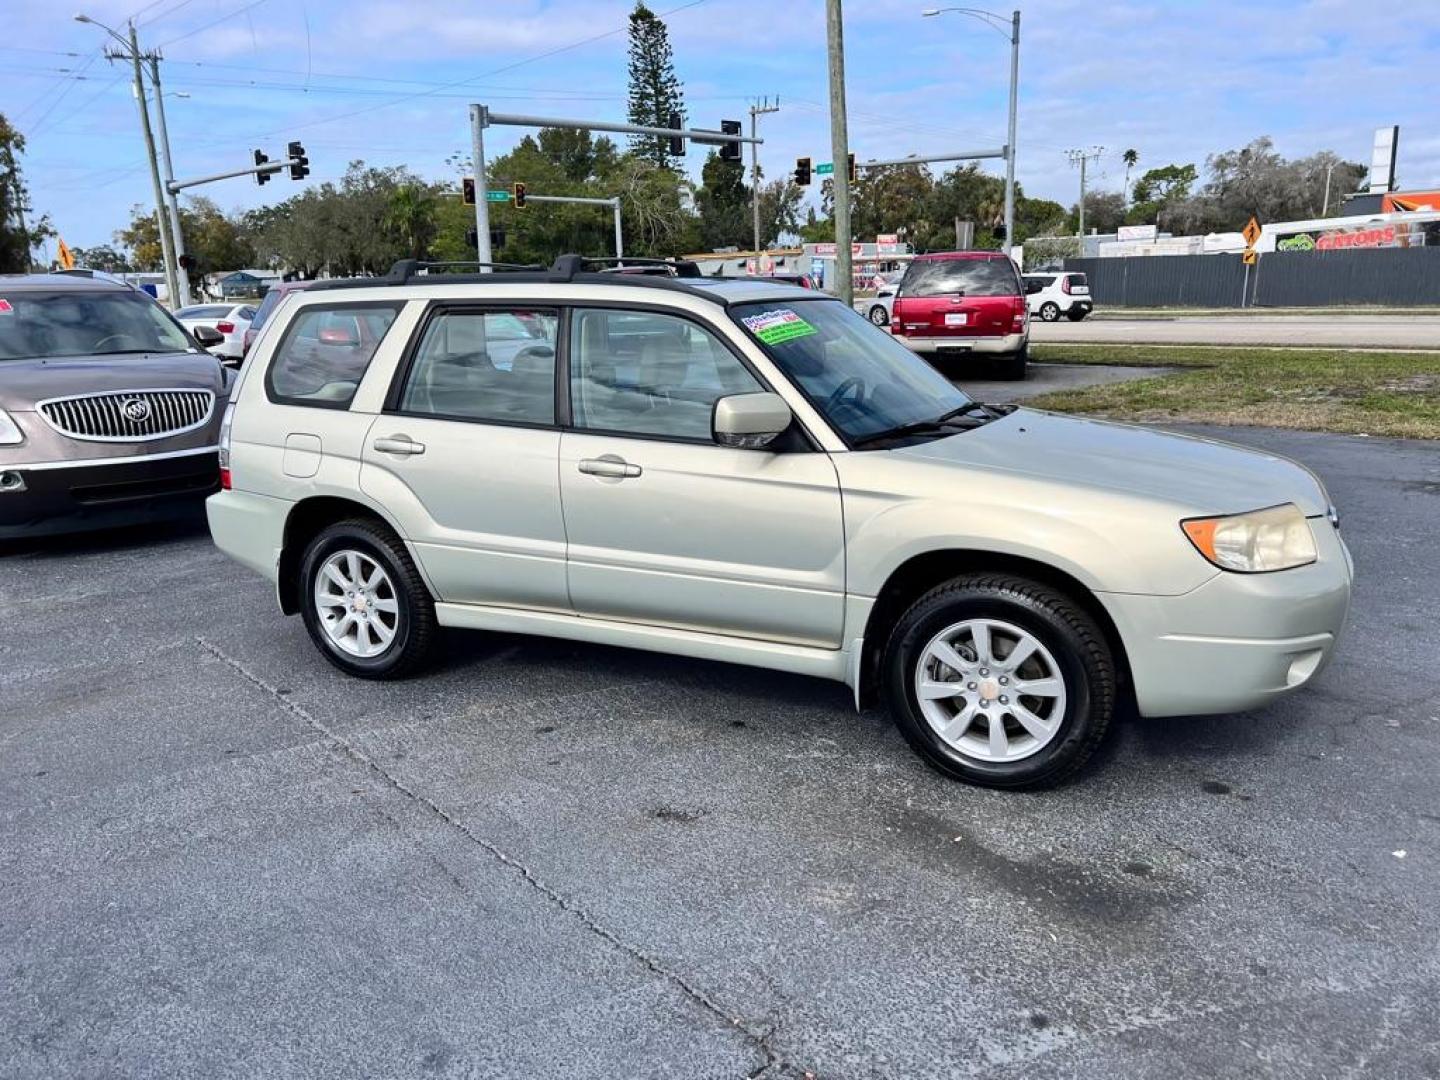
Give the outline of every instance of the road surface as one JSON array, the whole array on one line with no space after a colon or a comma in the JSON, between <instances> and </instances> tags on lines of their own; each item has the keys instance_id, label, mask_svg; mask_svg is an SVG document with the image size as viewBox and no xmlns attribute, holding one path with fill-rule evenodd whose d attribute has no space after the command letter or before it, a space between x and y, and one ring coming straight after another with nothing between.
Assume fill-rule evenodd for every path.
<instances>
[{"instance_id":1,"label":"road surface","mask_svg":"<svg viewBox=\"0 0 1440 1080\"><path fill-rule=\"evenodd\" d=\"M1417 349L1440 349L1440 315L1344 315L1340 314L1195 316L1173 315L1117 319L1091 318L1075 324L1065 319L1057 323L1032 322L1032 344L1178 344Z\"/></svg>"}]
</instances>

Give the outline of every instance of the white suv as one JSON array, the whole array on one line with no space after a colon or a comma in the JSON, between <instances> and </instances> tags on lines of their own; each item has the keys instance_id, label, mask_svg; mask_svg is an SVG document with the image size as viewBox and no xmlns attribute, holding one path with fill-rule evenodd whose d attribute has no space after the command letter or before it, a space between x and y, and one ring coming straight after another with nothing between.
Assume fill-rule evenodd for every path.
<instances>
[{"instance_id":1,"label":"white suv","mask_svg":"<svg viewBox=\"0 0 1440 1080\"><path fill-rule=\"evenodd\" d=\"M1057 321L1063 315L1072 321L1081 321L1093 311L1093 303L1086 275L1078 272L1037 272L1023 275L1026 288L1028 309L1031 315L1047 322Z\"/></svg>"},{"instance_id":2,"label":"white suv","mask_svg":"<svg viewBox=\"0 0 1440 1080\"><path fill-rule=\"evenodd\" d=\"M704 279L687 263L672 277L605 275L566 255L550 270L424 276L405 262L384 278L322 284L294 295L259 334L224 418L221 491L207 505L219 548L274 582L282 612L301 615L322 656L357 677L392 678L419 669L442 626L557 636L801 672L882 694L905 737L931 766L972 782L1011 788L1051 783L1077 769L1099 742L1121 698L1151 716L1252 708L1309 681L1331 654L1348 606L1352 568L1321 483L1295 463L1215 442L975 402L863 316L824 294L761 281Z\"/></svg>"}]
</instances>

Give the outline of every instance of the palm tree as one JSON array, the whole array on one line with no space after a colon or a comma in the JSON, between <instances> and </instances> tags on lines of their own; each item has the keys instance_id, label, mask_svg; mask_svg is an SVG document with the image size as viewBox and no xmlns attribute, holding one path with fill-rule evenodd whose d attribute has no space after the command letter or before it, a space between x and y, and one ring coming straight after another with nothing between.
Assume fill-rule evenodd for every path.
<instances>
[{"instance_id":1,"label":"palm tree","mask_svg":"<svg viewBox=\"0 0 1440 1080\"><path fill-rule=\"evenodd\" d=\"M1122 157L1125 167L1125 185L1124 189L1125 205L1129 206L1131 201L1130 180L1131 170L1139 159L1138 151L1134 148L1125 150Z\"/></svg>"},{"instance_id":2,"label":"palm tree","mask_svg":"<svg viewBox=\"0 0 1440 1080\"><path fill-rule=\"evenodd\" d=\"M434 235L435 227L435 200L430 190L419 184L410 183L396 187L390 196L385 216L385 225L395 236L409 257L422 260Z\"/></svg>"}]
</instances>

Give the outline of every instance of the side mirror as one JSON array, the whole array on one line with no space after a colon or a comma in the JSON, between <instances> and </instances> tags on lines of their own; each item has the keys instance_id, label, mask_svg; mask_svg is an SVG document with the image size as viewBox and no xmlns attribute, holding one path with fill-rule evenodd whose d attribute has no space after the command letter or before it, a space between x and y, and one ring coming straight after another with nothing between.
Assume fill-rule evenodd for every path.
<instances>
[{"instance_id":1,"label":"side mirror","mask_svg":"<svg viewBox=\"0 0 1440 1080\"><path fill-rule=\"evenodd\" d=\"M712 421L713 438L716 444L740 448L763 448L775 439L789 427L792 420L792 413L781 397L769 391L725 396L716 401Z\"/></svg>"},{"instance_id":2,"label":"side mirror","mask_svg":"<svg viewBox=\"0 0 1440 1080\"><path fill-rule=\"evenodd\" d=\"M225 339L223 334L211 327L205 326L198 326L192 331L192 335L203 348L209 348L223 343Z\"/></svg>"}]
</instances>

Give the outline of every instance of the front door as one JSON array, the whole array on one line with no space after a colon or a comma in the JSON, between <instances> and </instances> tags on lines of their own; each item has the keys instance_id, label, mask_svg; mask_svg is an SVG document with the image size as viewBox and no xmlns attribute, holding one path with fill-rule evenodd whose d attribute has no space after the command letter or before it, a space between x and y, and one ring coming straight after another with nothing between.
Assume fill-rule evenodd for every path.
<instances>
[{"instance_id":1,"label":"front door","mask_svg":"<svg viewBox=\"0 0 1440 1080\"><path fill-rule=\"evenodd\" d=\"M573 311L569 356L569 396L573 421L561 439L559 472L568 544L568 576L571 602L580 614L817 646L839 647L843 619L844 537L837 475L827 455L817 451L776 452L722 447L712 441L711 418L715 400L725 395L766 389L716 333L682 317L636 310L585 308Z\"/></svg>"},{"instance_id":2,"label":"front door","mask_svg":"<svg viewBox=\"0 0 1440 1080\"><path fill-rule=\"evenodd\" d=\"M569 611L565 575L565 539L556 469L560 440L555 414L556 310L438 305L428 315L413 357L385 411L373 422L362 453L361 488L396 515L440 601L506 605Z\"/></svg>"}]
</instances>

